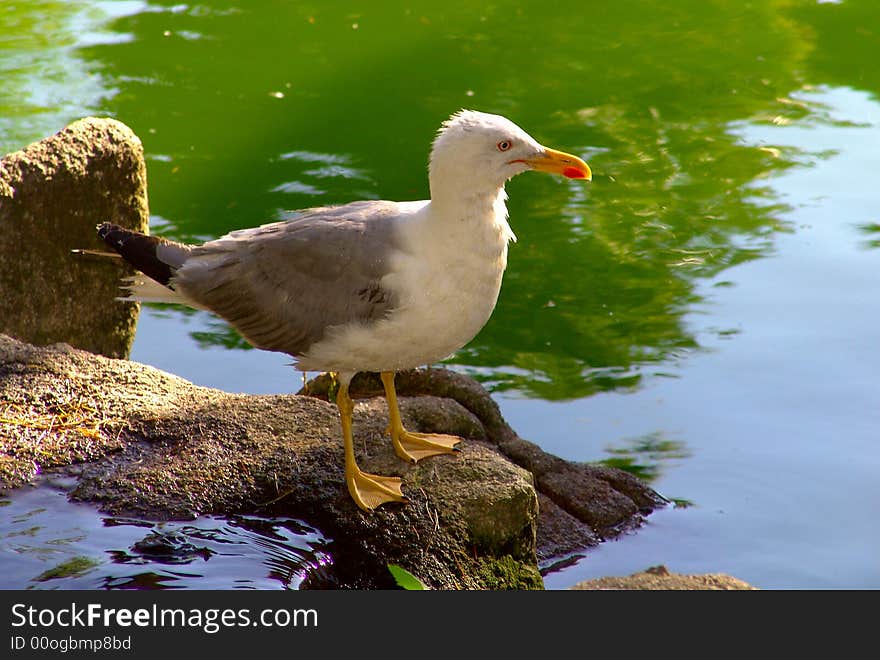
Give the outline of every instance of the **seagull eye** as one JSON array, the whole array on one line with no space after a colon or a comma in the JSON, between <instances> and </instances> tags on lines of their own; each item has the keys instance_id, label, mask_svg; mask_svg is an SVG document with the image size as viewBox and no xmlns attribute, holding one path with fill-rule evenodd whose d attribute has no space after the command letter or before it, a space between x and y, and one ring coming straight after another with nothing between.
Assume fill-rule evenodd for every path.
<instances>
[{"instance_id":1,"label":"seagull eye","mask_svg":"<svg viewBox=\"0 0 880 660\"><path fill-rule=\"evenodd\" d=\"M502 152L508 151L511 148L512 144L510 141L504 140L496 144L498 150Z\"/></svg>"}]
</instances>

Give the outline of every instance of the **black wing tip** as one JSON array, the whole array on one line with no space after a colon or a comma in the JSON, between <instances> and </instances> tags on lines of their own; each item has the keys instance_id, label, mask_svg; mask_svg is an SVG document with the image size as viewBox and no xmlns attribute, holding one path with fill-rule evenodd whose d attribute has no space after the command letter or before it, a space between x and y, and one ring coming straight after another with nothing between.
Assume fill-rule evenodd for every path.
<instances>
[{"instance_id":1,"label":"black wing tip","mask_svg":"<svg viewBox=\"0 0 880 660\"><path fill-rule=\"evenodd\" d=\"M105 222L95 227L100 238L107 244L112 247L118 252L123 253L122 248L129 238L138 234L115 223Z\"/></svg>"},{"instance_id":2,"label":"black wing tip","mask_svg":"<svg viewBox=\"0 0 880 660\"><path fill-rule=\"evenodd\" d=\"M103 222L96 227L97 232L103 241L123 257L126 261L149 277L163 285L168 286L173 274L173 270L169 265L157 257L157 245L167 241L131 230L109 222Z\"/></svg>"},{"instance_id":3,"label":"black wing tip","mask_svg":"<svg viewBox=\"0 0 880 660\"><path fill-rule=\"evenodd\" d=\"M97 233L103 238L111 231L115 229L119 229L120 227L110 222L104 222L97 225L96 228Z\"/></svg>"},{"instance_id":4,"label":"black wing tip","mask_svg":"<svg viewBox=\"0 0 880 660\"><path fill-rule=\"evenodd\" d=\"M123 227L114 223L108 222L103 222L96 226L96 231L101 239L108 243L115 237L119 237L120 233L124 234L132 232Z\"/></svg>"}]
</instances>

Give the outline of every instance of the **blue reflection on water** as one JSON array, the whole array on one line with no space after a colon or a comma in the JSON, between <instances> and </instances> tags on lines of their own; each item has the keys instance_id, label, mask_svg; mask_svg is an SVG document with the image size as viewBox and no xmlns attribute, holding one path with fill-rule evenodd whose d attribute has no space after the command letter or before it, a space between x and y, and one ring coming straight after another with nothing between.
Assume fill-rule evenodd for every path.
<instances>
[{"instance_id":1,"label":"blue reflection on water","mask_svg":"<svg viewBox=\"0 0 880 660\"><path fill-rule=\"evenodd\" d=\"M44 484L38 487L16 490L14 496L0 501L0 589L297 589L311 570L319 569L332 561L326 550L328 542L318 531L295 519L279 517L266 518L254 516L202 516L192 521L160 522L102 515L91 505L68 502L66 489Z\"/></svg>"}]
</instances>

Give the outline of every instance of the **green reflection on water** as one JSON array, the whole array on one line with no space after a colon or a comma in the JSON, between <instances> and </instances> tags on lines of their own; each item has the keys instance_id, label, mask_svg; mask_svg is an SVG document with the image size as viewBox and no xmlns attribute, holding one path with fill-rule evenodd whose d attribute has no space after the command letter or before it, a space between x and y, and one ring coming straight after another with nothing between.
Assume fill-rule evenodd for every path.
<instances>
[{"instance_id":1,"label":"green reflection on water","mask_svg":"<svg viewBox=\"0 0 880 660\"><path fill-rule=\"evenodd\" d=\"M42 582L57 579L81 576L98 566L101 562L90 557L82 556L75 556L45 571L33 579L38 582Z\"/></svg>"},{"instance_id":2,"label":"green reflection on water","mask_svg":"<svg viewBox=\"0 0 880 660\"><path fill-rule=\"evenodd\" d=\"M596 175L591 186L535 175L521 176L509 184L511 223L518 236L497 310L481 334L451 360L493 387L558 401L606 390L638 387L645 376L701 347L687 318L726 269L770 254L787 206L775 196L766 179L792 167L806 166L826 154L802 153L784 144L744 144L735 128L742 123L798 124L831 121L798 94L818 83L880 90L880 71L875 65L880 6L867 0L830 4L778 0L746 5L734 0L584 4L502 1L483 8L474 3L379 2L343 7L335 3L258 2L36 3L28 10L0 10L0 33L44 33L45 40L3 40L5 120L28 132L27 113L47 112L51 121L72 119L93 105L131 125L143 139L149 160L150 199L158 231L179 239L203 239L277 218L281 210L367 198L414 199L427 195L425 164L429 142L441 120L463 105L506 114L546 144L585 155ZM128 38L91 38L86 46L70 27L88 9L116 17L103 31ZM242 347L241 338L220 322L194 335L198 343ZM74 102L31 102L40 89L62 90ZM51 72L33 84L33 71ZM94 88L79 88L81 77Z\"/></svg>"},{"instance_id":3,"label":"green reflection on water","mask_svg":"<svg viewBox=\"0 0 880 660\"><path fill-rule=\"evenodd\" d=\"M637 476L647 482L656 481L661 474L666 464L673 460L686 458L691 455L684 443L668 438L661 432L652 432L640 437L625 439L621 441L620 446L606 448L606 452L612 456L601 461L602 464L623 469Z\"/></svg>"},{"instance_id":4,"label":"green reflection on water","mask_svg":"<svg viewBox=\"0 0 880 660\"><path fill-rule=\"evenodd\" d=\"M100 74L100 65L90 61L82 51L85 46L103 42L115 42L128 37L117 32L106 32L102 28L109 18L134 10L139 3L99 3L83 0L30 0L26 2L0 2L0 147L3 153L16 150L30 142L55 132L74 119L97 112L103 101L112 96L114 90Z\"/></svg>"}]
</instances>

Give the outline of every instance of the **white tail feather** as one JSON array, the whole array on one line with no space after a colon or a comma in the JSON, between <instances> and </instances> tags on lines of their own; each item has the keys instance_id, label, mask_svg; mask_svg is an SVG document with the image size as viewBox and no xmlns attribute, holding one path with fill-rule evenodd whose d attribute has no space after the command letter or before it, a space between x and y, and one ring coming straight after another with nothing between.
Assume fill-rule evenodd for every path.
<instances>
[{"instance_id":1,"label":"white tail feather","mask_svg":"<svg viewBox=\"0 0 880 660\"><path fill-rule=\"evenodd\" d=\"M166 303L177 303L195 307L187 298L175 291L145 276L139 274L133 277L123 278L121 287L127 295L119 296L119 300L132 301Z\"/></svg>"}]
</instances>

